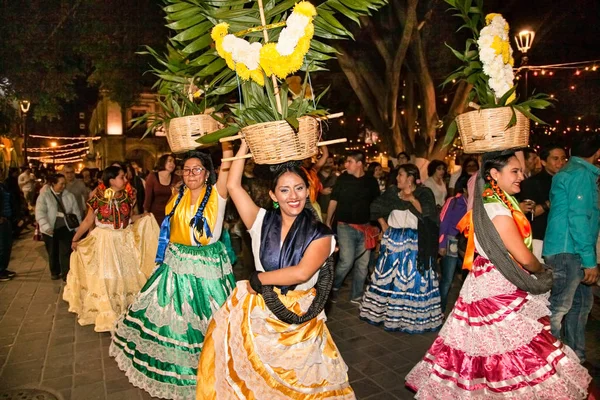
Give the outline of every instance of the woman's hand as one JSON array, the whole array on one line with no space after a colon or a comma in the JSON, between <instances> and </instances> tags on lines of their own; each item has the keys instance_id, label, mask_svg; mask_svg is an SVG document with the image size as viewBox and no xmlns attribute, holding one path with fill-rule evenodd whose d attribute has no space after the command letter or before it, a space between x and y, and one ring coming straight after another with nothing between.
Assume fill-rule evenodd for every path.
<instances>
[{"instance_id":1,"label":"woman's hand","mask_svg":"<svg viewBox=\"0 0 600 400\"><path fill-rule=\"evenodd\" d=\"M78 246L78 241L72 241L71 245L71 249L74 251L76 251Z\"/></svg>"}]
</instances>

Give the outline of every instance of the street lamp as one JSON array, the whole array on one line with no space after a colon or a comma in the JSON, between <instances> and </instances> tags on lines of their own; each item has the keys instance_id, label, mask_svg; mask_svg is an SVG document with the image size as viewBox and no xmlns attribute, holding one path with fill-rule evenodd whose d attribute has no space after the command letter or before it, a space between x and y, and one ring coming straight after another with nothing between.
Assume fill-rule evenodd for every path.
<instances>
[{"instance_id":1,"label":"street lamp","mask_svg":"<svg viewBox=\"0 0 600 400\"><path fill-rule=\"evenodd\" d=\"M528 89L528 72L529 68L525 66L527 66L528 62L528 58L527 51L531 49L532 45L535 35L534 31L527 30L523 30L516 35L515 38L518 50L522 53L521 62L521 68L525 67L525 98L527 97Z\"/></svg>"},{"instance_id":2,"label":"street lamp","mask_svg":"<svg viewBox=\"0 0 600 400\"><path fill-rule=\"evenodd\" d=\"M22 118L23 140L23 153L26 165L30 164L29 163L28 158L28 151L27 153L28 145L28 133L26 129L26 115L29 110L31 105L30 101L26 100L20 100L20 106L22 113Z\"/></svg>"}]
</instances>

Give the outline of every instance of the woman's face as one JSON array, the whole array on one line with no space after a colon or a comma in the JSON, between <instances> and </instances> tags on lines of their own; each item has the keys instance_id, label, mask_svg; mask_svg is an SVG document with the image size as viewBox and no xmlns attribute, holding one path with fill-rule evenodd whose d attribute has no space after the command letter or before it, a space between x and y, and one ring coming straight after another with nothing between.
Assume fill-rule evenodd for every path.
<instances>
[{"instance_id":1,"label":"woman's face","mask_svg":"<svg viewBox=\"0 0 600 400\"><path fill-rule=\"evenodd\" d=\"M446 173L446 167L443 165L441 165L437 167L435 172L434 174L436 178L440 178L440 179L444 177Z\"/></svg>"},{"instance_id":2,"label":"woman's face","mask_svg":"<svg viewBox=\"0 0 600 400\"><path fill-rule=\"evenodd\" d=\"M289 216L297 217L304 208L309 194L307 186L303 179L298 175L292 172L287 172L282 175L279 178L274 192L270 191L269 193L273 201L278 202L281 212Z\"/></svg>"},{"instance_id":3,"label":"woman's face","mask_svg":"<svg viewBox=\"0 0 600 400\"><path fill-rule=\"evenodd\" d=\"M378 179L382 177L383 173L383 170L381 166L376 166L373 172L373 176Z\"/></svg>"},{"instance_id":4,"label":"woman's face","mask_svg":"<svg viewBox=\"0 0 600 400\"><path fill-rule=\"evenodd\" d=\"M176 167L175 160L173 157L169 156L166 161L165 164L165 170L169 172L169 173L173 173L174 172Z\"/></svg>"},{"instance_id":5,"label":"woman's face","mask_svg":"<svg viewBox=\"0 0 600 400\"><path fill-rule=\"evenodd\" d=\"M491 177L496 180L499 187L507 193L511 195L517 194L521 191L520 184L524 179L524 178L521 162L515 157L511 157L506 165L499 170L492 168L490 172Z\"/></svg>"},{"instance_id":6,"label":"woman's face","mask_svg":"<svg viewBox=\"0 0 600 400\"><path fill-rule=\"evenodd\" d=\"M66 181L64 177L60 177L56 183L52 185L52 188L55 193L62 193L66 186Z\"/></svg>"},{"instance_id":7,"label":"woman's face","mask_svg":"<svg viewBox=\"0 0 600 400\"><path fill-rule=\"evenodd\" d=\"M208 172L199 159L195 158L191 158L186 161L182 170L183 180L186 186L192 190L200 188L207 182Z\"/></svg>"},{"instance_id":8,"label":"woman's face","mask_svg":"<svg viewBox=\"0 0 600 400\"><path fill-rule=\"evenodd\" d=\"M398 156L398 164L401 165L405 164L409 162L409 158L405 155L403 154Z\"/></svg>"},{"instance_id":9,"label":"woman's face","mask_svg":"<svg viewBox=\"0 0 600 400\"><path fill-rule=\"evenodd\" d=\"M408 175L404 169L400 169L397 176L397 186L399 190L402 190L412 188L414 185L413 178Z\"/></svg>"},{"instance_id":10,"label":"woman's face","mask_svg":"<svg viewBox=\"0 0 600 400\"><path fill-rule=\"evenodd\" d=\"M110 179L109 181L110 185L113 190L118 191L125 189L127 182L127 180L125 174L121 169L118 174L114 179Z\"/></svg>"},{"instance_id":11,"label":"woman's face","mask_svg":"<svg viewBox=\"0 0 600 400\"><path fill-rule=\"evenodd\" d=\"M478 171L478 164L474 161L469 161L466 165L466 171L468 175L472 175Z\"/></svg>"}]
</instances>

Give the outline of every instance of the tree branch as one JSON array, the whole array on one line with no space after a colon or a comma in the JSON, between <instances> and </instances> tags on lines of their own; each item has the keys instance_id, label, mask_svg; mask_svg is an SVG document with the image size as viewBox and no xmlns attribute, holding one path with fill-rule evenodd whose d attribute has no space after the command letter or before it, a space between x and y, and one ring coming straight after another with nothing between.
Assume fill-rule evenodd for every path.
<instances>
[{"instance_id":1,"label":"tree branch","mask_svg":"<svg viewBox=\"0 0 600 400\"><path fill-rule=\"evenodd\" d=\"M387 78L389 91L388 94L387 104L390 116L389 121L389 127L392 128L397 122L397 105L400 87L402 65L404 61L413 33L417 21L416 10L418 0L407 0L406 15L401 41L395 53L392 64L392 68L387 70ZM405 14L400 7L394 7L397 11L401 21L400 16Z\"/></svg>"},{"instance_id":2,"label":"tree branch","mask_svg":"<svg viewBox=\"0 0 600 400\"><path fill-rule=\"evenodd\" d=\"M386 66L386 70L390 68L391 56L386 44L384 40L379 33L376 28L371 22L370 17L361 17L360 20L363 25L364 29L367 31L379 53L385 62Z\"/></svg>"},{"instance_id":3,"label":"tree branch","mask_svg":"<svg viewBox=\"0 0 600 400\"><path fill-rule=\"evenodd\" d=\"M387 133L388 130L385 121L382 117L381 112L376 105L375 94L370 90L369 86L365 81L371 79L363 79L362 72L357 70L355 60L345 52L342 52L337 58L341 68L344 73L362 105L365 111L367 116L377 131L378 131L384 136L388 136Z\"/></svg>"}]
</instances>

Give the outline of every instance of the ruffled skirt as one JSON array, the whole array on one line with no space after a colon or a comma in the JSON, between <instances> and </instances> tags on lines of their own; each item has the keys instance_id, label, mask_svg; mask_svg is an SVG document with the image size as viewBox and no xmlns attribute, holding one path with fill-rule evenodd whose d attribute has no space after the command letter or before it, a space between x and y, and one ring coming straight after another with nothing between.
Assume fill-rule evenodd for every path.
<instances>
[{"instance_id":1,"label":"ruffled skirt","mask_svg":"<svg viewBox=\"0 0 600 400\"><path fill-rule=\"evenodd\" d=\"M548 295L532 295L517 288L502 276L498 270L488 260L478 257L474 263L473 269L466 279L454 308L435 341L424 357L406 377L407 385L417 391L416 399L512 399L516 400L535 399L559 400L576 399L585 399L591 378L572 350L550 334Z\"/></svg>"},{"instance_id":2,"label":"ruffled skirt","mask_svg":"<svg viewBox=\"0 0 600 400\"><path fill-rule=\"evenodd\" d=\"M70 269L62 298L69 303L69 311L77 314L79 325L95 324L95 331L99 332L112 331L116 320L134 300L155 267L154 259L158 243L159 228L154 217L148 216L140 219L134 224L124 229L114 229L98 227L79 243L77 250L71 254Z\"/></svg>"},{"instance_id":3,"label":"ruffled skirt","mask_svg":"<svg viewBox=\"0 0 600 400\"><path fill-rule=\"evenodd\" d=\"M239 281L236 289L220 310L214 314L207 333L198 369L197 400L218 399L228 400L241 399L276 400L303 399L356 399L348 381L347 368L325 324L326 316L322 311L318 317L299 325L289 325L277 319L267 308L261 295L249 294L247 290L248 281ZM314 298L315 290L289 291L285 296L280 294L279 298L287 308L299 314L306 311Z\"/></svg>"},{"instance_id":4,"label":"ruffled skirt","mask_svg":"<svg viewBox=\"0 0 600 400\"><path fill-rule=\"evenodd\" d=\"M181 400L194 399L198 361L203 346L205 334L212 314L225 302L236 284L224 244L217 242L208 246L196 247L171 243L167 249L165 260L150 278L135 301L117 323L109 352L116 360L120 369L124 371L132 384L146 391L154 397Z\"/></svg>"},{"instance_id":5,"label":"ruffled skirt","mask_svg":"<svg viewBox=\"0 0 600 400\"><path fill-rule=\"evenodd\" d=\"M441 326L443 321L438 278L433 268L426 270L422 273L417 270L418 234L416 229L388 228L384 234L381 244L380 255L370 283L365 291L360 308L360 318L372 324L383 324L385 330L412 333L420 333L438 330Z\"/></svg>"}]
</instances>

